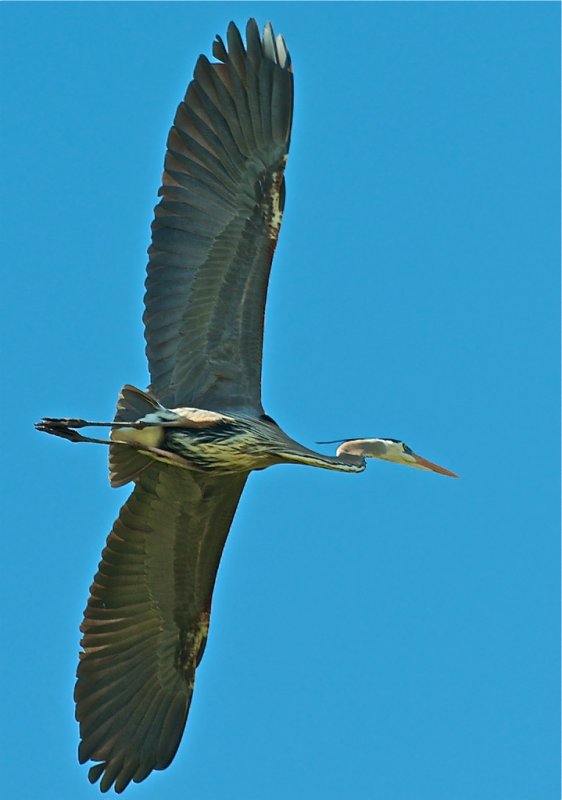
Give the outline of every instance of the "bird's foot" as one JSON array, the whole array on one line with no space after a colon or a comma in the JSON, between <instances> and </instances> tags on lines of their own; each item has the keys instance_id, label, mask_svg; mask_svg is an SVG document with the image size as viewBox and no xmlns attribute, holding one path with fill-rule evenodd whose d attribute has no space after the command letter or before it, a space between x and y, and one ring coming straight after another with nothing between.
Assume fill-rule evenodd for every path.
<instances>
[{"instance_id":1,"label":"bird's foot","mask_svg":"<svg viewBox=\"0 0 562 800\"><path fill-rule=\"evenodd\" d=\"M73 442L83 441L85 439L73 428L78 427L82 427L83 420L71 419L62 419L44 418L39 422L35 423L36 430L45 432L49 434L61 437Z\"/></svg>"},{"instance_id":2,"label":"bird's foot","mask_svg":"<svg viewBox=\"0 0 562 800\"><path fill-rule=\"evenodd\" d=\"M53 428L71 428L75 429L87 426L92 424L82 419L76 418L43 418L38 425L43 424Z\"/></svg>"}]
</instances>

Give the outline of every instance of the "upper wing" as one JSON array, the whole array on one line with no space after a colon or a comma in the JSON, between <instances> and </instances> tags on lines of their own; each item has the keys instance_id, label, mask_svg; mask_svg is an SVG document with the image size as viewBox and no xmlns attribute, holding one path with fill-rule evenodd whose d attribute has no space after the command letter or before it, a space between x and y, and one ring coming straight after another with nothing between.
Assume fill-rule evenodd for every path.
<instances>
[{"instance_id":1,"label":"upper wing","mask_svg":"<svg viewBox=\"0 0 562 800\"><path fill-rule=\"evenodd\" d=\"M206 476L154 462L138 478L138 482L109 535L91 591L82 625L83 637L75 694L77 719L80 723L80 763L90 759L103 762L90 768L89 778L93 782L101 778L100 790L107 791L114 782L116 791L122 791L131 780L141 781L154 769L164 769L173 759L184 729L193 689L195 670L203 654L207 636L212 593L220 557L247 475L243 473L217 477Z\"/></svg>"},{"instance_id":2,"label":"upper wing","mask_svg":"<svg viewBox=\"0 0 562 800\"><path fill-rule=\"evenodd\" d=\"M261 413L261 371L264 312L269 274L281 222L284 200L284 168L289 147L293 101L293 78L289 55L282 37L275 37L269 23L261 40L255 20L248 21L246 50L236 27L231 23L227 32L228 52L219 36L213 45L213 55L223 63L211 64L203 55L199 59L184 101L180 104L168 139L160 204L156 207L147 273L144 322L152 393L167 407L187 406Z\"/></svg>"}]
</instances>

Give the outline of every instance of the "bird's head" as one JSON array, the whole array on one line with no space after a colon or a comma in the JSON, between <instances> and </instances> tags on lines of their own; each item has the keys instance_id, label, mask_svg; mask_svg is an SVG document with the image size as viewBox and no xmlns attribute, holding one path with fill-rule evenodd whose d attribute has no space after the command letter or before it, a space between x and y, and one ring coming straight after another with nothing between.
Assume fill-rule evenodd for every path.
<instances>
[{"instance_id":1,"label":"bird's head","mask_svg":"<svg viewBox=\"0 0 562 800\"><path fill-rule=\"evenodd\" d=\"M375 458L425 470L428 470L456 478L458 475L414 453L410 447L403 442L398 440L385 438L374 438L370 439L360 439L340 440L340 445L337 450L337 456L348 454L369 458Z\"/></svg>"}]
</instances>

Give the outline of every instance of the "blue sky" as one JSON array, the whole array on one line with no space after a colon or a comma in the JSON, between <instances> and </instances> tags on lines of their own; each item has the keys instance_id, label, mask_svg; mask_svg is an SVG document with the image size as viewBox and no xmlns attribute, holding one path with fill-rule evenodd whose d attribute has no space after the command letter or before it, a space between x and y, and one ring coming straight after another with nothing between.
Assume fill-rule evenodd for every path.
<instances>
[{"instance_id":1,"label":"blue sky","mask_svg":"<svg viewBox=\"0 0 562 800\"><path fill-rule=\"evenodd\" d=\"M225 799L378 798L385 800L523 800L558 797L559 621L558 447L559 153L559 6L553 3L173 4L14 4L1 6L5 153L3 339L5 411L12 436L4 438L5 536L1 561L4 618L3 785L9 797L76 800L98 796L77 761L72 696L82 610L103 543L128 489L109 490L104 448L71 445L36 434L31 424L44 415L108 418L122 383L147 384L141 321L145 255L168 129L199 52L209 53L214 34L253 15L285 35L295 65L296 101L285 216L271 282L266 325L264 388L265 409L301 442L366 435L402 438L418 452L462 474L458 481L373 461L360 476L283 466L251 476L219 569L210 635L184 740L172 767L127 790L128 797Z\"/></svg>"}]
</instances>

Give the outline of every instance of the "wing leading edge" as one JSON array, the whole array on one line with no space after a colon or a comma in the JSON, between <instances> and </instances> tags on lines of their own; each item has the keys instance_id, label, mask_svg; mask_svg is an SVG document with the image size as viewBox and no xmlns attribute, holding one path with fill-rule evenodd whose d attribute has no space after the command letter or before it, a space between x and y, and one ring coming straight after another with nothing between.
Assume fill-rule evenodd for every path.
<instances>
[{"instance_id":1,"label":"wing leading edge","mask_svg":"<svg viewBox=\"0 0 562 800\"><path fill-rule=\"evenodd\" d=\"M213 44L213 54L220 62L212 64L201 55L183 102L179 106L168 139L160 203L155 209L146 285L144 322L152 392L167 407L183 406L261 414L261 371L264 313L270 269L280 227L284 201L284 170L290 141L293 101L293 79L290 58L282 37L276 37L268 24L261 38L255 20L248 21L246 48L234 23L229 24L226 47L219 36Z\"/></svg>"}]
</instances>

